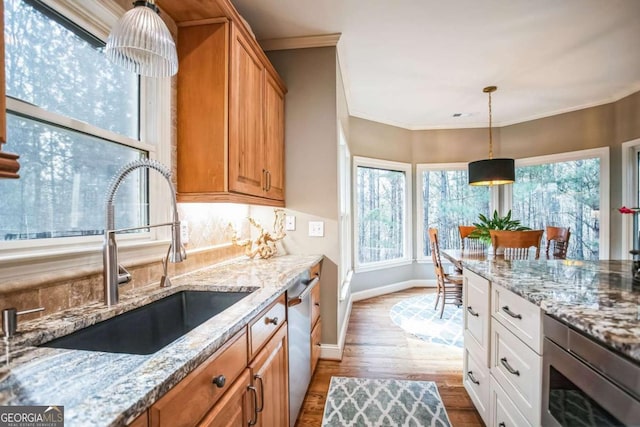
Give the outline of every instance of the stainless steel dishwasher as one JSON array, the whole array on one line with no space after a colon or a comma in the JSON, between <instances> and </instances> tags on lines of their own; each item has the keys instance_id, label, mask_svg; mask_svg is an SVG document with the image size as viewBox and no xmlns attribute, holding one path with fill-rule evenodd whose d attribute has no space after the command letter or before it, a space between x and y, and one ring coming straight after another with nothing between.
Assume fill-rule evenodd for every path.
<instances>
[{"instance_id":1,"label":"stainless steel dishwasher","mask_svg":"<svg viewBox=\"0 0 640 427\"><path fill-rule=\"evenodd\" d=\"M288 311L289 367L289 395L290 427L294 426L296 421L311 379L311 293L314 287L320 282L318 276L310 280L308 273L301 276L288 291L287 307Z\"/></svg>"}]
</instances>

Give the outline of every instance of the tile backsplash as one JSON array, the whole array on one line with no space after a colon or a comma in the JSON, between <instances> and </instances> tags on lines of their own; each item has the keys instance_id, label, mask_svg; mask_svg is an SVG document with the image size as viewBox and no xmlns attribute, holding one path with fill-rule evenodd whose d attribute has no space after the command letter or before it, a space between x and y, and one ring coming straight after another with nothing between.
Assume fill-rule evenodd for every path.
<instances>
[{"instance_id":1,"label":"tile backsplash","mask_svg":"<svg viewBox=\"0 0 640 427\"><path fill-rule=\"evenodd\" d=\"M170 277L189 272L213 264L244 255L243 249L230 244L231 236L229 228L230 223L238 230L240 238L248 238L251 232L249 223L246 218L251 214L251 207L247 205L233 204L179 204L180 219L188 224L188 242L185 246L188 252L187 260L181 263L169 264L168 270ZM38 279L38 283L25 283L23 288L4 292L0 286L0 309L14 307L20 310L37 307L45 307L45 311L24 316L21 320L26 320L97 301L102 301L104 297L102 275L94 269L78 269L76 276L74 271L67 271L63 280L51 273L49 280ZM125 293L130 292L137 288L158 282L162 274L161 255L156 260L137 263L126 264L133 277L132 281L120 287L120 292Z\"/></svg>"}]
</instances>

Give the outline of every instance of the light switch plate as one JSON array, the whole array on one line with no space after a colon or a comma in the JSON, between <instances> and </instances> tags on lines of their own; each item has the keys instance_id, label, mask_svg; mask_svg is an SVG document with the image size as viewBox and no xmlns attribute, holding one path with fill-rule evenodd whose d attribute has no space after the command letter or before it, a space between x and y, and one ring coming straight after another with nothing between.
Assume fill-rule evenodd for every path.
<instances>
[{"instance_id":1,"label":"light switch plate","mask_svg":"<svg viewBox=\"0 0 640 427\"><path fill-rule=\"evenodd\" d=\"M309 236L312 237L324 237L324 222L322 221L309 221Z\"/></svg>"},{"instance_id":2,"label":"light switch plate","mask_svg":"<svg viewBox=\"0 0 640 427\"><path fill-rule=\"evenodd\" d=\"M286 215L285 218L285 230L288 231L295 231L296 227L296 217L291 215Z\"/></svg>"}]
</instances>

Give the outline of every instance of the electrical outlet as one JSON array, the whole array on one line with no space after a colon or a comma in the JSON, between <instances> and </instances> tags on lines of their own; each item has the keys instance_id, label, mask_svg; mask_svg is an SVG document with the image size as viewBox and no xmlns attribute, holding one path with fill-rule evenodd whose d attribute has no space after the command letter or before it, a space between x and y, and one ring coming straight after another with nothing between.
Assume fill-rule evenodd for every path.
<instances>
[{"instance_id":1,"label":"electrical outlet","mask_svg":"<svg viewBox=\"0 0 640 427\"><path fill-rule=\"evenodd\" d=\"M285 218L285 230L288 231L295 231L296 227L296 217L291 215L286 215Z\"/></svg>"},{"instance_id":2,"label":"electrical outlet","mask_svg":"<svg viewBox=\"0 0 640 427\"><path fill-rule=\"evenodd\" d=\"M324 222L322 221L309 221L309 231L308 235L311 237L324 237Z\"/></svg>"},{"instance_id":3,"label":"electrical outlet","mask_svg":"<svg viewBox=\"0 0 640 427\"><path fill-rule=\"evenodd\" d=\"M189 240L189 229L188 222L186 221L181 221L180 223L180 227L181 243L184 244L188 244Z\"/></svg>"}]
</instances>

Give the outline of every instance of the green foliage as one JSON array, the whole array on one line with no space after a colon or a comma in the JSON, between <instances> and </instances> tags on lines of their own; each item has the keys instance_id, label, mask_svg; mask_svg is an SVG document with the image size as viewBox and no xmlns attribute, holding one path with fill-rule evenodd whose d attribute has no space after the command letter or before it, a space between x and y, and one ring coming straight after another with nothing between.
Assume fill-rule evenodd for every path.
<instances>
[{"instance_id":1,"label":"green foliage","mask_svg":"<svg viewBox=\"0 0 640 427\"><path fill-rule=\"evenodd\" d=\"M522 226L519 220L513 220L511 217L511 210L503 217L499 217L497 210L494 210L493 217L488 217L482 214L479 214L479 222L473 224L476 228L469 237L478 238L484 242L490 244L491 242L490 234L489 230L504 230L519 231L530 230L529 227Z\"/></svg>"}]
</instances>

